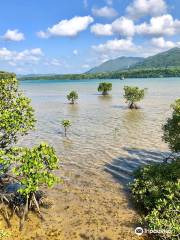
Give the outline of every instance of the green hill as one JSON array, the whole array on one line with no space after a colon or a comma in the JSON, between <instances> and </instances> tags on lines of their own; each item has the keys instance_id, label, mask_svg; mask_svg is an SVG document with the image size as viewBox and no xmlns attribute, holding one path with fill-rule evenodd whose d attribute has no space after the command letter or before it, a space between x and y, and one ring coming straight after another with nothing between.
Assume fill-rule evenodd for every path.
<instances>
[{"instance_id":1,"label":"green hill","mask_svg":"<svg viewBox=\"0 0 180 240\"><path fill-rule=\"evenodd\" d=\"M164 52L160 53L153 56L147 58L143 61L135 64L136 65L131 66L131 69L141 69L158 68L165 68L176 67L180 67L180 48L174 48Z\"/></svg>"},{"instance_id":2,"label":"green hill","mask_svg":"<svg viewBox=\"0 0 180 240\"><path fill-rule=\"evenodd\" d=\"M118 72L123 70L132 69L146 69L163 68L180 67L180 48L174 48L164 52L146 58L134 57L120 57L116 59L110 60L106 62L105 62L99 66L93 68L89 71L86 73L99 73L114 72Z\"/></svg>"},{"instance_id":3,"label":"green hill","mask_svg":"<svg viewBox=\"0 0 180 240\"><path fill-rule=\"evenodd\" d=\"M137 57L119 57L119 58L107 61L101 64L101 65L91 69L88 73L97 73L110 72L119 71L127 69L133 65L144 60L143 58Z\"/></svg>"}]
</instances>

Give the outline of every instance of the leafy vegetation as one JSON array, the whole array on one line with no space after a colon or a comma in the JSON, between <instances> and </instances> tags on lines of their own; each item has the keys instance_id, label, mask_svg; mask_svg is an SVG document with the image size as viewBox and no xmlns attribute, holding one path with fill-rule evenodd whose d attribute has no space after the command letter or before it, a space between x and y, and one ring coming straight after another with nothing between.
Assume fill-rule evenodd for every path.
<instances>
[{"instance_id":1,"label":"leafy vegetation","mask_svg":"<svg viewBox=\"0 0 180 240\"><path fill-rule=\"evenodd\" d=\"M172 103L173 114L172 112L172 117L168 118L167 122L163 127L164 133L163 138L166 143L168 143L171 150L176 153L180 152L180 99L177 99L173 105Z\"/></svg>"},{"instance_id":2,"label":"leafy vegetation","mask_svg":"<svg viewBox=\"0 0 180 240\"><path fill-rule=\"evenodd\" d=\"M129 105L129 108L132 109L136 109L138 108L136 104L138 102L143 99L145 95L145 90L147 89L141 89L137 87L135 87L125 86L124 89L124 97L126 101Z\"/></svg>"},{"instance_id":3,"label":"leafy vegetation","mask_svg":"<svg viewBox=\"0 0 180 240\"><path fill-rule=\"evenodd\" d=\"M18 89L18 82L14 74L5 74L1 73L0 76L0 149L9 148L13 144L17 142L19 136L27 134L29 130L33 129L36 121L34 117L34 111L30 105L30 100L21 93Z\"/></svg>"},{"instance_id":4,"label":"leafy vegetation","mask_svg":"<svg viewBox=\"0 0 180 240\"><path fill-rule=\"evenodd\" d=\"M163 163L149 165L138 169L134 174L135 178L134 181L131 185L131 189L134 199L138 205L144 212L143 222L148 229L157 230L163 230L163 232L158 235L158 239L179 240L178 235L180 232L180 220L179 216L180 206L179 202L180 200L180 184L179 180L180 174L180 159L167 164Z\"/></svg>"},{"instance_id":5,"label":"leafy vegetation","mask_svg":"<svg viewBox=\"0 0 180 240\"><path fill-rule=\"evenodd\" d=\"M180 210L180 158L178 156L170 162L154 164L152 164L139 168L134 174L135 179L134 180L130 187L131 187L132 194L135 201L139 207L144 213L142 220L146 227L151 230L159 230L161 231L154 235L159 239L178 240L180 231L180 220L179 216ZM173 152L179 152L179 133L180 119L179 115L180 111L180 101L179 99L172 105L173 109L172 117L168 119L166 124L163 126L164 131L164 135L163 139L169 144L170 148Z\"/></svg>"},{"instance_id":6,"label":"leafy vegetation","mask_svg":"<svg viewBox=\"0 0 180 240\"><path fill-rule=\"evenodd\" d=\"M75 102L78 98L78 93L76 91L72 91L67 95L67 99L72 103L70 104L74 104Z\"/></svg>"},{"instance_id":7,"label":"leafy vegetation","mask_svg":"<svg viewBox=\"0 0 180 240\"><path fill-rule=\"evenodd\" d=\"M62 125L64 128L65 138L67 135L67 130L71 125L71 124L70 120L63 119L65 120L62 121Z\"/></svg>"},{"instance_id":8,"label":"leafy vegetation","mask_svg":"<svg viewBox=\"0 0 180 240\"><path fill-rule=\"evenodd\" d=\"M18 185L18 190L10 195L2 190L6 188L0 189L0 200L2 205L4 205L6 220L10 223L10 219L6 209L5 204L12 208L12 212L15 212L21 217L20 230L22 230L24 222L29 210L35 210L41 215L39 205L42 199L39 195L40 186L45 186L52 187L57 181L57 177L53 174L53 170L58 169L58 159L53 148L45 144L40 145L31 149L29 148L25 148L15 147L14 144L17 143L19 137L28 133L29 130L33 129L36 121L34 117L34 111L30 104L30 100L21 93L18 88L18 83L14 74L0 73L0 147L0 176L2 184L4 178L9 178L8 184L12 184L12 182ZM5 180L4 185L7 184Z\"/></svg>"},{"instance_id":9,"label":"leafy vegetation","mask_svg":"<svg viewBox=\"0 0 180 240\"><path fill-rule=\"evenodd\" d=\"M108 95L108 92L112 90L112 83L104 82L103 82L99 84L98 88L98 92L102 92L102 95Z\"/></svg>"}]
</instances>

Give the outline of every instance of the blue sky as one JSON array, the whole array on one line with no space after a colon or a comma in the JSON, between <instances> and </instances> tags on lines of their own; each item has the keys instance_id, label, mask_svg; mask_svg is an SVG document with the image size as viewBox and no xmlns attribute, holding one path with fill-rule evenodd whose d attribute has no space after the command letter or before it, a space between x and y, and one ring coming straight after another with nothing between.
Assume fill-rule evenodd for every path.
<instances>
[{"instance_id":1,"label":"blue sky","mask_svg":"<svg viewBox=\"0 0 180 240\"><path fill-rule=\"evenodd\" d=\"M121 56L149 56L169 49L173 47L180 47L180 0L37 0L26 1L22 0L1 0L0 28L0 70L12 71L18 74L45 73L77 73L85 72L91 68L109 59Z\"/></svg>"}]
</instances>

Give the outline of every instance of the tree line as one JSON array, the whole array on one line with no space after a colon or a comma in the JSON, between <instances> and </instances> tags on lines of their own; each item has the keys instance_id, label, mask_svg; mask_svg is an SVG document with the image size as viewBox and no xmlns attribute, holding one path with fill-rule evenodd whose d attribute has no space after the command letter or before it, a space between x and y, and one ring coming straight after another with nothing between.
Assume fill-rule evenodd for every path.
<instances>
[{"instance_id":1,"label":"tree line","mask_svg":"<svg viewBox=\"0 0 180 240\"><path fill-rule=\"evenodd\" d=\"M130 69L122 71L114 72L94 73L74 74L63 74L45 75L25 76L21 76L17 79L22 80L73 80L94 79L111 79L132 78L152 78L173 77L180 77L180 67L171 67L167 68L157 68L137 69Z\"/></svg>"}]
</instances>

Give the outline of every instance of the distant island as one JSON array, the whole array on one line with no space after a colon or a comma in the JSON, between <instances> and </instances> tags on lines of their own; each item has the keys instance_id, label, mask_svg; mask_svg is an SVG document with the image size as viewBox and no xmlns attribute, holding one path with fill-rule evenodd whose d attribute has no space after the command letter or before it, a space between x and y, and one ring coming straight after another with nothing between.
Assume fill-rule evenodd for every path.
<instances>
[{"instance_id":1,"label":"distant island","mask_svg":"<svg viewBox=\"0 0 180 240\"><path fill-rule=\"evenodd\" d=\"M31 75L19 76L18 79L21 80L67 80L96 79L110 79L133 78L149 78L172 77L180 77L180 48L174 48L164 52L146 58L130 57L120 57L116 59L110 60L92 69L85 73L79 74L69 74L35 75Z\"/></svg>"}]
</instances>

